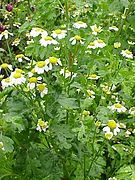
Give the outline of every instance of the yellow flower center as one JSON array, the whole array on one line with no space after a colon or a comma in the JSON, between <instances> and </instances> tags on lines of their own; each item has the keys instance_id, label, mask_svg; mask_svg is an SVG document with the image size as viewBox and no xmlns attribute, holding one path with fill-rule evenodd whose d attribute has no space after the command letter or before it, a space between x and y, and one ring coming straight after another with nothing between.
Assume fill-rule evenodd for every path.
<instances>
[{"instance_id":1,"label":"yellow flower center","mask_svg":"<svg viewBox=\"0 0 135 180\"><path fill-rule=\"evenodd\" d=\"M15 72L18 73L22 73L24 71L20 69L16 69Z\"/></svg>"},{"instance_id":2,"label":"yellow flower center","mask_svg":"<svg viewBox=\"0 0 135 180\"><path fill-rule=\"evenodd\" d=\"M30 71L33 73L35 73L35 69L34 68Z\"/></svg>"},{"instance_id":3,"label":"yellow flower center","mask_svg":"<svg viewBox=\"0 0 135 180\"><path fill-rule=\"evenodd\" d=\"M87 91L88 95L91 96L92 96L92 92L91 91Z\"/></svg>"},{"instance_id":4,"label":"yellow flower center","mask_svg":"<svg viewBox=\"0 0 135 180\"><path fill-rule=\"evenodd\" d=\"M76 22L79 24L83 24L83 22L81 21Z\"/></svg>"},{"instance_id":5,"label":"yellow flower center","mask_svg":"<svg viewBox=\"0 0 135 180\"><path fill-rule=\"evenodd\" d=\"M23 58L25 56L23 54L20 54L16 55L16 58Z\"/></svg>"},{"instance_id":6,"label":"yellow flower center","mask_svg":"<svg viewBox=\"0 0 135 180\"><path fill-rule=\"evenodd\" d=\"M37 61L37 65L39 68L43 68L45 65L46 64L45 61L39 61L38 63Z\"/></svg>"},{"instance_id":7,"label":"yellow flower center","mask_svg":"<svg viewBox=\"0 0 135 180\"><path fill-rule=\"evenodd\" d=\"M128 50L125 50L125 53L129 55L132 53Z\"/></svg>"},{"instance_id":8,"label":"yellow flower center","mask_svg":"<svg viewBox=\"0 0 135 180\"><path fill-rule=\"evenodd\" d=\"M98 41L97 39L98 43L103 43L103 40L98 39Z\"/></svg>"},{"instance_id":9,"label":"yellow flower center","mask_svg":"<svg viewBox=\"0 0 135 180\"><path fill-rule=\"evenodd\" d=\"M135 107L133 107L132 106L131 111L135 111Z\"/></svg>"},{"instance_id":10,"label":"yellow flower center","mask_svg":"<svg viewBox=\"0 0 135 180\"><path fill-rule=\"evenodd\" d=\"M113 136L113 134L111 133L106 133L105 136L106 139L111 139Z\"/></svg>"},{"instance_id":11,"label":"yellow flower center","mask_svg":"<svg viewBox=\"0 0 135 180\"><path fill-rule=\"evenodd\" d=\"M51 64L56 64L58 60L56 57L51 57L50 56L49 61Z\"/></svg>"},{"instance_id":12,"label":"yellow flower center","mask_svg":"<svg viewBox=\"0 0 135 180\"><path fill-rule=\"evenodd\" d=\"M97 32L99 32L99 28L95 27L94 26L94 31Z\"/></svg>"},{"instance_id":13,"label":"yellow flower center","mask_svg":"<svg viewBox=\"0 0 135 180\"><path fill-rule=\"evenodd\" d=\"M58 29L56 30L55 31L56 34L61 34L62 32L62 30L60 29Z\"/></svg>"},{"instance_id":14,"label":"yellow flower center","mask_svg":"<svg viewBox=\"0 0 135 180\"><path fill-rule=\"evenodd\" d=\"M90 44L90 46L94 46L94 42L90 42L89 46Z\"/></svg>"},{"instance_id":15,"label":"yellow flower center","mask_svg":"<svg viewBox=\"0 0 135 180\"><path fill-rule=\"evenodd\" d=\"M118 28L116 26L112 26L112 28Z\"/></svg>"},{"instance_id":16,"label":"yellow flower center","mask_svg":"<svg viewBox=\"0 0 135 180\"><path fill-rule=\"evenodd\" d=\"M74 38L78 41L81 40L81 37L78 35L77 34Z\"/></svg>"},{"instance_id":17,"label":"yellow flower center","mask_svg":"<svg viewBox=\"0 0 135 180\"><path fill-rule=\"evenodd\" d=\"M38 87L39 91L41 92L45 89L45 85L43 84L39 84Z\"/></svg>"},{"instance_id":18,"label":"yellow flower center","mask_svg":"<svg viewBox=\"0 0 135 180\"><path fill-rule=\"evenodd\" d=\"M32 83L36 83L37 82L37 78L35 77L31 77L30 79L29 77L29 82Z\"/></svg>"},{"instance_id":19,"label":"yellow flower center","mask_svg":"<svg viewBox=\"0 0 135 180\"><path fill-rule=\"evenodd\" d=\"M52 37L48 36L47 35L44 39L47 41L51 41L52 39Z\"/></svg>"},{"instance_id":20,"label":"yellow flower center","mask_svg":"<svg viewBox=\"0 0 135 180\"><path fill-rule=\"evenodd\" d=\"M2 69L4 69L8 68L8 64L7 63L3 63L1 66Z\"/></svg>"},{"instance_id":21,"label":"yellow flower center","mask_svg":"<svg viewBox=\"0 0 135 180\"><path fill-rule=\"evenodd\" d=\"M116 109L117 108L122 108L122 105L118 103L114 105Z\"/></svg>"},{"instance_id":22,"label":"yellow flower center","mask_svg":"<svg viewBox=\"0 0 135 180\"><path fill-rule=\"evenodd\" d=\"M17 72L12 76L16 79L21 78L21 73Z\"/></svg>"},{"instance_id":23,"label":"yellow flower center","mask_svg":"<svg viewBox=\"0 0 135 180\"><path fill-rule=\"evenodd\" d=\"M40 28L36 28L36 30L34 31L39 32L43 32L44 30Z\"/></svg>"},{"instance_id":24,"label":"yellow flower center","mask_svg":"<svg viewBox=\"0 0 135 180\"><path fill-rule=\"evenodd\" d=\"M96 78L98 76L95 74L91 74L90 77L92 78Z\"/></svg>"},{"instance_id":25,"label":"yellow flower center","mask_svg":"<svg viewBox=\"0 0 135 180\"><path fill-rule=\"evenodd\" d=\"M65 73L69 73L70 71L69 70L65 70Z\"/></svg>"},{"instance_id":26,"label":"yellow flower center","mask_svg":"<svg viewBox=\"0 0 135 180\"><path fill-rule=\"evenodd\" d=\"M10 81L10 78L6 78L5 81L7 83L11 82Z\"/></svg>"},{"instance_id":27,"label":"yellow flower center","mask_svg":"<svg viewBox=\"0 0 135 180\"><path fill-rule=\"evenodd\" d=\"M41 120L38 120L38 125L42 127L42 129L45 125L45 122Z\"/></svg>"},{"instance_id":28,"label":"yellow flower center","mask_svg":"<svg viewBox=\"0 0 135 180\"><path fill-rule=\"evenodd\" d=\"M113 120L109 120L107 124L108 126L109 127L113 129L115 129L117 125L115 121Z\"/></svg>"},{"instance_id":29,"label":"yellow flower center","mask_svg":"<svg viewBox=\"0 0 135 180\"><path fill-rule=\"evenodd\" d=\"M89 111L84 110L82 114L85 116L88 116L90 114Z\"/></svg>"}]
</instances>

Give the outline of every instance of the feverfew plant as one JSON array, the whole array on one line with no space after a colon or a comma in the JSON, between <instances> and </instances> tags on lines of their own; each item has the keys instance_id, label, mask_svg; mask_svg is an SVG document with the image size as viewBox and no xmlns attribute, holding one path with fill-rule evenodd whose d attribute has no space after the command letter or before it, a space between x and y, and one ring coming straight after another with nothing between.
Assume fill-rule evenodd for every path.
<instances>
[{"instance_id":1,"label":"feverfew plant","mask_svg":"<svg viewBox=\"0 0 135 180\"><path fill-rule=\"evenodd\" d=\"M26 179L37 180L97 180L101 179L116 180L134 180L134 161L135 157L134 153L135 145L134 141L135 131L135 121L134 84L135 80L134 75L135 66L134 59L134 13L135 9L133 1L129 0L124 1L120 0L110 1L88 1L84 0L72 1L33 0L29 1L18 0L11 3L7 1L2 1L0 8L0 179L7 180L13 179L22 180Z\"/></svg>"}]
</instances>

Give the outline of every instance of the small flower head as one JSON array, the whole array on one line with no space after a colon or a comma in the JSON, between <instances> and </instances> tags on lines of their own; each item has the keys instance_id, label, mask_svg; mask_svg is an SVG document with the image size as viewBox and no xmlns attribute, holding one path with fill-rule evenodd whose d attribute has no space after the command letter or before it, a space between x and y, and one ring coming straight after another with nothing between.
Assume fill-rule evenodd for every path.
<instances>
[{"instance_id":1,"label":"small flower head","mask_svg":"<svg viewBox=\"0 0 135 180\"><path fill-rule=\"evenodd\" d=\"M71 77L72 74L72 78L76 77L76 73L72 73L67 69L61 69L60 72L61 75L65 76L65 78Z\"/></svg>"},{"instance_id":2,"label":"small flower head","mask_svg":"<svg viewBox=\"0 0 135 180\"><path fill-rule=\"evenodd\" d=\"M35 37L39 36L40 34L44 36L44 37L48 35L47 31L44 30L40 28L32 28L31 33L30 31L30 36Z\"/></svg>"},{"instance_id":3,"label":"small flower head","mask_svg":"<svg viewBox=\"0 0 135 180\"><path fill-rule=\"evenodd\" d=\"M119 103L117 103L113 105L108 107L110 109L113 111L115 111L120 112L118 113L125 112L127 110L124 106Z\"/></svg>"},{"instance_id":4,"label":"small flower head","mask_svg":"<svg viewBox=\"0 0 135 180\"><path fill-rule=\"evenodd\" d=\"M26 60L30 60L27 56L26 58L23 54L19 54L17 55L16 55L15 59L19 61L17 62L22 62L24 58Z\"/></svg>"},{"instance_id":5,"label":"small flower head","mask_svg":"<svg viewBox=\"0 0 135 180\"><path fill-rule=\"evenodd\" d=\"M83 110L82 114L84 115L82 116L89 116L90 115L90 111Z\"/></svg>"},{"instance_id":6,"label":"small flower head","mask_svg":"<svg viewBox=\"0 0 135 180\"><path fill-rule=\"evenodd\" d=\"M38 74L42 74L46 71L48 71L48 67L45 61L38 61L36 64L35 68L35 72Z\"/></svg>"},{"instance_id":7,"label":"small flower head","mask_svg":"<svg viewBox=\"0 0 135 180\"><path fill-rule=\"evenodd\" d=\"M109 27L109 30L114 31L118 31L119 29L115 26L111 26L113 27Z\"/></svg>"},{"instance_id":8,"label":"small flower head","mask_svg":"<svg viewBox=\"0 0 135 180\"><path fill-rule=\"evenodd\" d=\"M2 89L5 89L7 87L12 86L12 83L9 77L5 79L4 78L1 82L2 86Z\"/></svg>"},{"instance_id":9,"label":"small flower head","mask_svg":"<svg viewBox=\"0 0 135 180\"><path fill-rule=\"evenodd\" d=\"M103 128L103 131L108 134L109 133L113 131L113 133L116 137L117 133L119 133L120 131L119 127L121 126L113 120L108 120L107 125L107 126Z\"/></svg>"},{"instance_id":10,"label":"small flower head","mask_svg":"<svg viewBox=\"0 0 135 180\"><path fill-rule=\"evenodd\" d=\"M14 36L13 35L13 34L9 32L7 30L3 31L0 35L0 41L4 35L5 39L8 39L8 35Z\"/></svg>"},{"instance_id":11,"label":"small flower head","mask_svg":"<svg viewBox=\"0 0 135 180\"><path fill-rule=\"evenodd\" d=\"M116 42L115 44L114 42L114 48L118 48L121 47L121 43L120 42Z\"/></svg>"},{"instance_id":12,"label":"small flower head","mask_svg":"<svg viewBox=\"0 0 135 180\"><path fill-rule=\"evenodd\" d=\"M89 97L90 98L94 99L95 97L95 92L91 90L87 90L87 93Z\"/></svg>"},{"instance_id":13,"label":"small flower head","mask_svg":"<svg viewBox=\"0 0 135 180\"><path fill-rule=\"evenodd\" d=\"M65 30L57 29L53 31L52 32L52 37L55 38L61 39L65 38L66 34L67 36L67 31Z\"/></svg>"},{"instance_id":14,"label":"small flower head","mask_svg":"<svg viewBox=\"0 0 135 180\"><path fill-rule=\"evenodd\" d=\"M47 62L45 63L49 65L48 70L52 70L52 65L58 65L62 66L62 64L59 58L53 57L49 57L48 60L47 58L45 62Z\"/></svg>"},{"instance_id":15,"label":"small flower head","mask_svg":"<svg viewBox=\"0 0 135 180\"><path fill-rule=\"evenodd\" d=\"M83 28L87 28L87 24L81 21L78 21L74 23L73 26L73 27L78 29Z\"/></svg>"},{"instance_id":16,"label":"small flower head","mask_svg":"<svg viewBox=\"0 0 135 180\"><path fill-rule=\"evenodd\" d=\"M135 115L135 107L131 107L129 110L129 114L134 115Z\"/></svg>"},{"instance_id":17,"label":"small flower head","mask_svg":"<svg viewBox=\"0 0 135 180\"><path fill-rule=\"evenodd\" d=\"M8 69L12 71L13 70L12 65L5 63L4 63L0 65L0 72L1 70L2 69Z\"/></svg>"},{"instance_id":18,"label":"small flower head","mask_svg":"<svg viewBox=\"0 0 135 180\"><path fill-rule=\"evenodd\" d=\"M13 5L14 4L11 3L7 4L6 9L9 13L10 12L13 10Z\"/></svg>"},{"instance_id":19,"label":"small flower head","mask_svg":"<svg viewBox=\"0 0 135 180\"><path fill-rule=\"evenodd\" d=\"M10 78L12 84L17 85L22 85L20 84L25 83L26 79L22 73L17 71L15 71L11 73Z\"/></svg>"},{"instance_id":20,"label":"small flower head","mask_svg":"<svg viewBox=\"0 0 135 180\"><path fill-rule=\"evenodd\" d=\"M105 133L105 138L109 140L112 139L113 135L113 133L108 131L108 132Z\"/></svg>"},{"instance_id":21,"label":"small flower head","mask_svg":"<svg viewBox=\"0 0 135 180\"><path fill-rule=\"evenodd\" d=\"M40 132L43 132L41 131L46 132L47 129L49 128L47 120L46 122L40 119L38 121L36 130Z\"/></svg>"},{"instance_id":22,"label":"small flower head","mask_svg":"<svg viewBox=\"0 0 135 180\"><path fill-rule=\"evenodd\" d=\"M38 83L37 88L40 93L41 98L43 98L45 94L49 93L48 92L48 88L47 88L45 83L41 84L39 84Z\"/></svg>"},{"instance_id":23,"label":"small flower head","mask_svg":"<svg viewBox=\"0 0 135 180\"><path fill-rule=\"evenodd\" d=\"M107 180L117 180L117 178L115 177L111 177Z\"/></svg>"},{"instance_id":24,"label":"small flower head","mask_svg":"<svg viewBox=\"0 0 135 180\"><path fill-rule=\"evenodd\" d=\"M27 80L29 81L28 86L30 89L34 89L38 80L36 77L31 77Z\"/></svg>"},{"instance_id":25,"label":"small flower head","mask_svg":"<svg viewBox=\"0 0 135 180\"><path fill-rule=\"evenodd\" d=\"M92 34L96 35L102 31L102 27L100 25L98 28L96 24L92 26L90 26L92 30Z\"/></svg>"},{"instance_id":26,"label":"small flower head","mask_svg":"<svg viewBox=\"0 0 135 180\"><path fill-rule=\"evenodd\" d=\"M90 42L88 46L86 47L92 49L96 49L97 47L94 42Z\"/></svg>"},{"instance_id":27,"label":"small flower head","mask_svg":"<svg viewBox=\"0 0 135 180\"><path fill-rule=\"evenodd\" d=\"M81 44L83 44L85 43L81 40L84 39L80 37L82 36L76 35L68 40L71 41L71 44L74 45L78 42Z\"/></svg>"},{"instance_id":28,"label":"small flower head","mask_svg":"<svg viewBox=\"0 0 135 180\"><path fill-rule=\"evenodd\" d=\"M99 39L98 39L94 41L95 46L98 48L102 48L106 46L106 45L103 40Z\"/></svg>"},{"instance_id":29,"label":"small flower head","mask_svg":"<svg viewBox=\"0 0 135 180\"><path fill-rule=\"evenodd\" d=\"M55 45L59 43L51 37L49 36L45 36L47 37L43 37L40 39L40 43L42 47L43 45L45 47L51 44L54 44Z\"/></svg>"},{"instance_id":30,"label":"small flower head","mask_svg":"<svg viewBox=\"0 0 135 180\"><path fill-rule=\"evenodd\" d=\"M18 46L20 42L20 40L21 39L17 38L12 42L12 46Z\"/></svg>"},{"instance_id":31,"label":"small flower head","mask_svg":"<svg viewBox=\"0 0 135 180\"><path fill-rule=\"evenodd\" d=\"M88 77L88 79L95 80L99 79L101 77L95 74L90 74Z\"/></svg>"},{"instance_id":32,"label":"small flower head","mask_svg":"<svg viewBox=\"0 0 135 180\"><path fill-rule=\"evenodd\" d=\"M5 150L4 147L4 146L3 142L0 142L0 149Z\"/></svg>"},{"instance_id":33,"label":"small flower head","mask_svg":"<svg viewBox=\"0 0 135 180\"><path fill-rule=\"evenodd\" d=\"M121 54L125 57L131 59L133 59L133 55L131 51L130 53L130 51L126 49L127 50L122 50Z\"/></svg>"}]
</instances>

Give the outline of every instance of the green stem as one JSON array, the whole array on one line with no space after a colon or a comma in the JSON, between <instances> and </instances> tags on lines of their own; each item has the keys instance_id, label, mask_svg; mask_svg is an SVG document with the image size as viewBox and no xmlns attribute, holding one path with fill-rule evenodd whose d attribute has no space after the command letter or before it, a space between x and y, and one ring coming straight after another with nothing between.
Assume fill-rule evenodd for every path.
<instances>
[{"instance_id":1,"label":"green stem","mask_svg":"<svg viewBox=\"0 0 135 180\"><path fill-rule=\"evenodd\" d=\"M12 56L11 50L9 46L8 40L6 40L6 42L9 53L11 60L13 59Z\"/></svg>"}]
</instances>

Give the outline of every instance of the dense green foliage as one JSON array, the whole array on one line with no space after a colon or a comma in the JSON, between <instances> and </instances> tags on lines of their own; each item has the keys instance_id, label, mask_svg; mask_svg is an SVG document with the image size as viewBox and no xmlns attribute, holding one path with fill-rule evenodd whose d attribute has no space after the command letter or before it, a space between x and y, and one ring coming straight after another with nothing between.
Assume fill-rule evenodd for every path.
<instances>
[{"instance_id":1,"label":"dense green foliage","mask_svg":"<svg viewBox=\"0 0 135 180\"><path fill-rule=\"evenodd\" d=\"M11 5L9 1L5 0L1 2L0 17L0 77L1 81L0 104L0 179L3 180L101 180L135 180L135 84L135 63L134 59L135 49L135 4L134 0L76 0L72 1L62 0L14 0ZM64 36L59 37L62 32ZM57 38L52 34L57 34ZM37 30L33 28L41 28Z\"/></svg>"}]
</instances>

